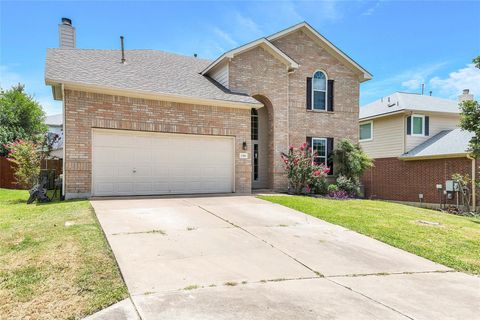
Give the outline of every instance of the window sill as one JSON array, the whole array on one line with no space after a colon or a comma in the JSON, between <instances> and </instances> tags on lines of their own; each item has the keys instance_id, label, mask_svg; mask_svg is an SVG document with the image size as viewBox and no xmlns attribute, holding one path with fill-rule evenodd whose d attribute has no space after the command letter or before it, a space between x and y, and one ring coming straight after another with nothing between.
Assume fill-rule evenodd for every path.
<instances>
[{"instance_id":1,"label":"window sill","mask_svg":"<svg viewBox=\"0 0 480 320\"><path fill-rule=\"evenodd\" d=\"M369 138L371 139L359 139L359 142L366 142L373 141L373 138Z\"/></svg>"},{"instance_id":2,"label":"window sill","mask_svg":"<svg viewBox=\"0 0 480 320\"><path fill-rule=\"evenodd\" d=\"M336 112L332 111L322 110L318 110L306 109L307 112L320 113L329 114L333 114Z\"/></svg>"}]
</instances>

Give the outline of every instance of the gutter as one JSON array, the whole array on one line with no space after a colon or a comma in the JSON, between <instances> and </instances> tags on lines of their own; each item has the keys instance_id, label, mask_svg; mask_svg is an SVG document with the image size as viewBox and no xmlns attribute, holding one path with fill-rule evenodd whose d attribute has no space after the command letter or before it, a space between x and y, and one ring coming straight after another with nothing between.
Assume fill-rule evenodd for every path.
<instances>
[{"instance_id":1,"label":"gutter","mask_svg":"<svg viewBox=\"0 0 480 320\"><path fill-rule=\"evenodd\" d=\"M446 154L436 155L416 156L401 156L397 158L400 160L405 161L426 160L440 159L451 158L459 158L466 157L470 159L468 153L455 153L453 154Z\"/></svg>"},{"instance_id":2,"label":"gutter","mask_svg":"<svg viewBox=\"0 0 480 320\"><path fill-rule=\"evenodd\" d=\"M196 97L164 93L155 93L146 91L120 88L114 88L105 86L93 85L83 83L62 81L58 81L50 79L46 79L46 84L52 86L62 85L63 89L61 90L67 89L111 95L115 95L147 99L192 104L196 104L210 106L226 107L244 109L258 108L264 106L258 102L244 102L225 100L213 99ZM247 95L241 95L243 96L253 98Z\"/></svg>"},{"instance_id":3,"label":"gutter","mask_svg":"<svg viewBox=\"0 0 480 320\"><path fill-rule=\"evenodd\" d=\"M467 155L467 158L471 160L472 160L472 173L471 171L472 177L471 181L472 197L472 211L475 212L476 210L476 182L475 184L476 178L476 159L470 155Z\"/></svg>"}]
</instances>

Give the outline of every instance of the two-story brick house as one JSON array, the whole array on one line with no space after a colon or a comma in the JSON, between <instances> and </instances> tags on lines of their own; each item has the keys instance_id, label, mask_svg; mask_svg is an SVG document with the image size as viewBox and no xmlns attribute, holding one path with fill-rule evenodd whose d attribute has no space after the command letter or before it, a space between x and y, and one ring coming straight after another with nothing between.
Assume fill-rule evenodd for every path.
<instances>
[{"instance_id":1,"label":"two-story brick house","mask_svg":"<svg viewBox=\"0 0 480 320\"><path fill-rule=\"evenodd\" d=\"M254 188L287 189L287 183L280 154L288 149L288 145L299 145L309 140L319 154L318 161L327 162L335 140L342 138L358 141L359 85L372 77L369 73L305 22L266 37L262 38L227 52L214 61L153 50L90 50L75 49L75 31L69 19L63 19L60 28L60 48L47 50L45 78L47 84L52 86L54 98L63 101L64 127L64 192L67 198L97 196L231 192L248 193Z\"/></svg>"},{"instance_id":2,"label":"two-story brick house","mask_svg":"<svg viewBox=\"0 0 480 320\"><path fill-rule=\"evenodd\" d=\"M468 90L464 90L458 101L417 94L397 92L361 107L359 121L359 139L362 149L375 160L374 167L365 174L362 180L365 187L365 195L370 198L393 200L429 204L427 205L453 204L457 203L456 194L447 189L446 181L450 180L455 172L480 177L477 163L469 155L468 144L473 134L458 128L460 118L459 101L474 99ZM476 189L474 183L471 188Z\"/></svg>"}]
</instances>

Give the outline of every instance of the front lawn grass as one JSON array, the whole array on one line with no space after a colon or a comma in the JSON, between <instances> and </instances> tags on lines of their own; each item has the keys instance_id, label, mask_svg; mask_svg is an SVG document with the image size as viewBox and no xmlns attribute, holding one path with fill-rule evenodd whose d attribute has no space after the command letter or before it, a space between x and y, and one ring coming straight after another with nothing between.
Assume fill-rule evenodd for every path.
<instances>
[{"instance_id":1,"label":"front lawn grass","mask_svg":"<svg viewBox=\"0 0 480 320\"><path fill-rule=\"evenodd\" d=\"M110 305L127 297L127 290L89 202L85 200L69 201L27 205L28 191L0 189L0 319L78 319Z\"/></svg>"},{"instance_id":2,"label":"front lawn grass","mask_svg":"<svg viewBox=\"0 0 480 320\"><path fill-rule=\"evenodd\" d=\"M425 209L389 202L365 200L349 200L345 201L297 196L260 196L259 198L283 205L321 219L347 228L407 251L458 270L480 275L480 218L456 216L437 211ZM439 223L439 225L422 223L421 221Z\"/></svg>"}]
</instances>

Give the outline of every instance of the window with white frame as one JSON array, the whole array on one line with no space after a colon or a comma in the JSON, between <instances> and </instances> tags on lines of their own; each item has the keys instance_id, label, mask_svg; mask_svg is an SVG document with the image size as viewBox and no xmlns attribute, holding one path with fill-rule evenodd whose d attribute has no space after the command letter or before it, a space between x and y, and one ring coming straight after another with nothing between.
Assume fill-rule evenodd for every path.
<instances>
[{"instance_id":1,"label":"window with white frame","mask_svg":"<svg viewBox=\"0 0 480 320\"><path fill-rule=\"evenodd\" d=\"M416 135L421 136L425 135L425 116L421 115L412 115L411 120L412 135Z\"/></svg>"},{"instance_id":2,"label":"window with white frame","mask_svg":"<svg viewBox=\"0 0 480 320\"><path fill-rule=\"evenodd\" d=\"M327 139L325 138L312 138L312 151L316 154L313 158L313 162L318 165L323 164L327 165Z\"/></svg>"},{"instance_id":3,"label":"window with white frame","mask_svg":"<svg viewBox=\"0 0 480 320\"><path fill-rule=\"evenodd\" d=\"M373 139L373 122L371 121L368 122L360 124L359 131L359 137L360 141L368 141Z\"/></svg>"},{"instance_id":4,"label":"window with white frame","mask_svg":"<svg viewBox=\"0 0 480 320\"><path fill-rule=\"evenodd\" d=\"M313 76L312 81L312 102L313 102L312 106L313 110L326 110L327 92L327 78L325 73L321 71L316 71Z\"/></svg>"}]
</instances>

